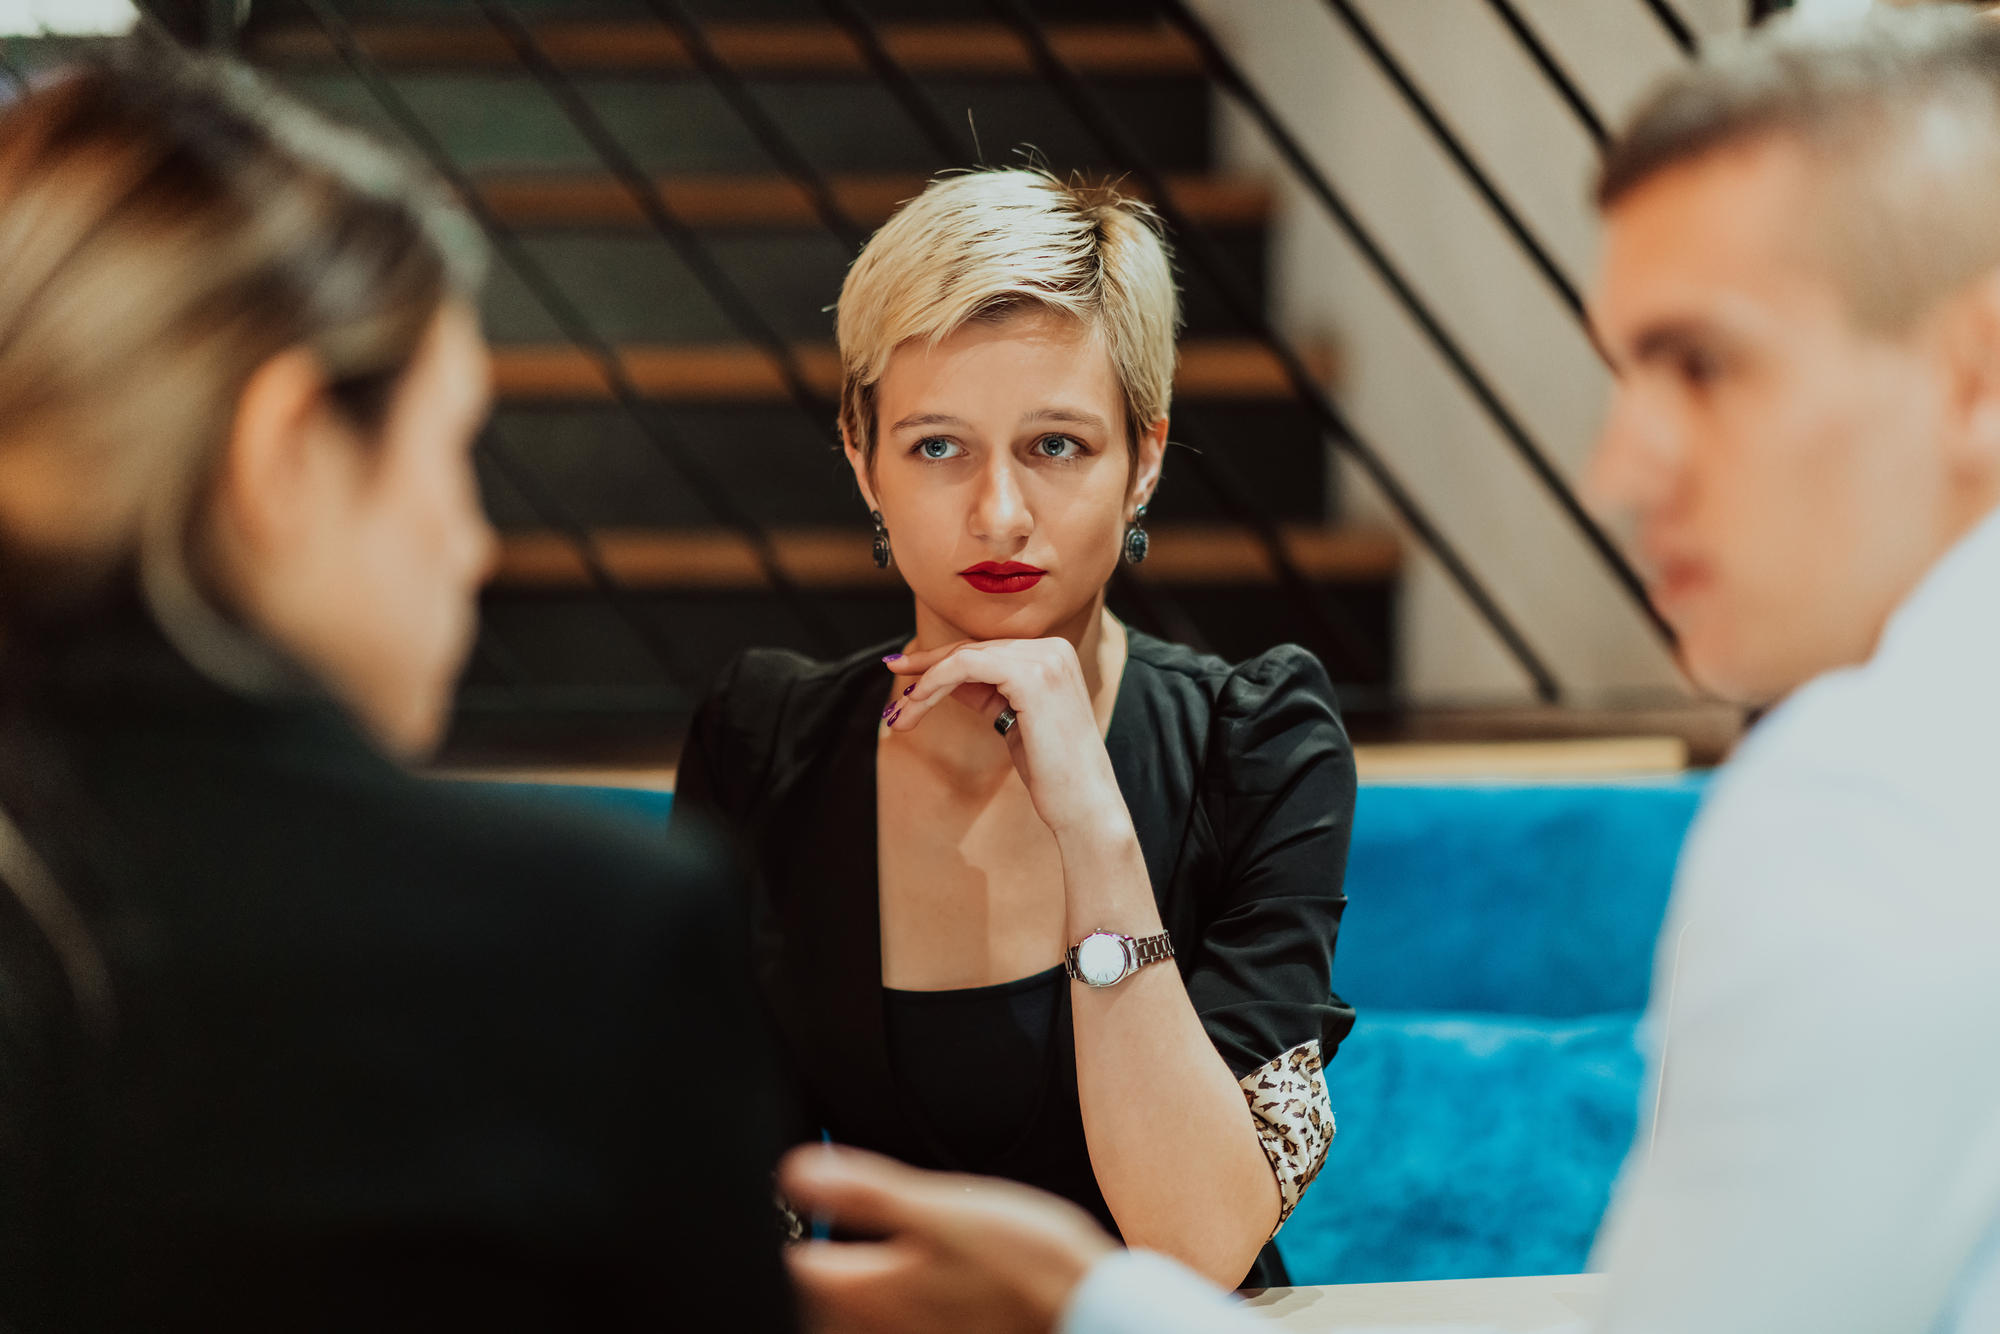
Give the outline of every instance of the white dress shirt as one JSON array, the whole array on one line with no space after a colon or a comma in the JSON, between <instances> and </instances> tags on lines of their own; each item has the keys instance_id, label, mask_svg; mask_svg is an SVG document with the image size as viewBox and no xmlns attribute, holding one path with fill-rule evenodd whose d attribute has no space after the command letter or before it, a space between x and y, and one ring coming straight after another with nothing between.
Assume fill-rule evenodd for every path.
<instances>
[{"instance_id":1,"label":"white dress shirt","mask_svg":"<svg viewBox=\"0 0 2000 1334\"><path fill-rule=\"evenodd\" d=\"M1871 662L1816 679L1764 720L1719 777L1688 841L1657 955L1649 1029L1656 1044L1654 1126L1641 1129L1595 1259L1613 1275L1604 1327L1611 1334L1911 1334L2000 1327L2000 1222L2000 513L1955 546L1894 615Z\"/></svg>"},{"instance_id":2,"label":"white dress shirt","mask_svg":"<svg viewBox=\"0 0 2000 1334\"><path fill-rule=\"evenodd\" d=\"M1118 1251L1098 1262L1075 1291L1058 1325L1058 1334L1253 1334L1268 1327L1238 1309L1235 1298L1170 1258L1143 1251Z\"/></svg>"}]
</instances>

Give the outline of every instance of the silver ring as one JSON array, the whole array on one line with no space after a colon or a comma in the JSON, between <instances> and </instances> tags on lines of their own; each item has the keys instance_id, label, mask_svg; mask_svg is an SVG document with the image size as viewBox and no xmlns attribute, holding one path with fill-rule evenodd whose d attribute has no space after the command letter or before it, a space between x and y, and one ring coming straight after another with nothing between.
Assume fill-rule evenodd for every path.
<instances>
[{"instance_id":1,"label":"silver ring","mask_svg":"<svg viewBox=\"0 0 2000 1334\"><path fill-rule=\"evenodd\" d=\"M1017 714L1012 708L1004 708L993 721L994 730L1003 738L1007 737L1017 722Z\"/></svg>"}]
</instances>

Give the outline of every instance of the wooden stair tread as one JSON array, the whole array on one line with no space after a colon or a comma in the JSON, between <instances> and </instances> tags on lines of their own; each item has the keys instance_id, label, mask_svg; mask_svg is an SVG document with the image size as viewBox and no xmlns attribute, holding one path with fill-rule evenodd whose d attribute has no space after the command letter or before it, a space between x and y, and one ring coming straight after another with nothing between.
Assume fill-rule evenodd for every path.
<instances>
[{"instance_id":1,"label":"wooden stair tread","mask_svg":"<svg viewBox=\"0 0 2000 1334\"><path fill-rule=\"evenodd\" d=\"M517 226L645 225L645 217L630 191L612 176L598 174L491 175L478 181L479 194L503 219ZM692 226L817 227L821 221L804 189L782 175L666 175L655 182L671 212ZM1273 195L1267 183L1250 178L1187 173L1168 177L1174 201L1193 220L1211 225L1260 226L1269 220ZM827 178L836 200L855 221L871 227L886 221L899 206L921 192L929 177L913 174L837 174ZM1149 197L1135 181L1120 181L1120 188L1138 198Z\"/></svg>"},{"instance_id":2,"label":"wooden stair tread","mask_svg":"<svg viewBox=\"0 0 2000 1334\"><path fill-rule=\"evenodd\" d=\"M626 373L646 397L668 401L768 401L785 397L784 384L774 363L759 350L746 344L626 344L617 349ZM1183 399L1286 400L1294 395L1277 358L1258 342L1234 339L1184 339L1174 390ZM502 401L537 400L603 401L613 396L595 360L571 346L510 344L494 348L495 387ZM840 379L839 355L831 345L798 345L794 350L804 375L816 391L830 399L838 394ZM1336 358L1324 347L1303 349L1308 366L1321 383L1331 383L1337 368Z\"/></svg>"},{"instance_id":3,"label":"wooden stair tread","mask_svg":"<svg viewBox=\"0 0 2000 1334\"><path fill-rule=\"evenodd\" d=\"M642 590L738 590L763 588L766 581L747 541L725 530L609 530L592 534L600 559L621 585ZM1269 584L1277 579L1264 547L1245 531L1229 525L1155 525L1151 555L1134 573L1152 582L1178 586ZM781 568L802 587L834 589L902 588L900 575L873 565L871 535L859 529L778 530L771 535ZM1393 534L1377 529L1300 526L1283 528L1289 554L1305 575L1319 582L1355 582L1390 578L1401 568L1401 545ZM505 534L494 586L511 590L584 588L591 584L588 567L573 538L549 531L519 531Z\"/></svg>"},{"instance_id":4,"label":"wooden stair tread","mask_svg":"<svg viewBox=\"0 0 2000 1334\"><path fill-rule=\"evenodd\" d=\"M868 74L861 52L844 29L824 22L712 23L705 30L712 46L733 69L752 74ZM996 23L895 22L878 25L885 48L904 66L917 74L1030 75L1035 71L1028 52L1011 29ZM537 39L559 65L582 71L690 72L695 66L674 31L660 21L551 21L532 25ZM1047 27L1052 47L1073 68L1096 75L1179 76L1201 74L1200 55L1183 33L1161 24L1059 23ZM409 22L358 24L355 35L376 59L397 66L477 67L518 65L515 51L495 28L475 23ZM268 29L254 37L250 51L257 60L327 62L339 58L330 40L314 25Z\"/></svg>"}]
</instances>

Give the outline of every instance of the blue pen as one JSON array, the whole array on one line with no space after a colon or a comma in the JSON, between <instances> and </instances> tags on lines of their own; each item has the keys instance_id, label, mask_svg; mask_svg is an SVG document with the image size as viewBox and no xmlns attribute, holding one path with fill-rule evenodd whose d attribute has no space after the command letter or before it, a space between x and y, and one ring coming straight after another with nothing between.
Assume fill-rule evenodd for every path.
<instances>
[{"instance_id":1,"label":"blue pen","mask_svg":"<svg viewBox=\"0 0 2000 1334\"><path fill-rule=\"evenodd\" d=\"M830 1239L833 1222L831 1214L816 1210L811 1213L809 1224L809 1236L812 1241L825 1241ZM830 1154L832 1141L830 1131L822 1128L822 1141Z\"/></svg>"}]
</instances>

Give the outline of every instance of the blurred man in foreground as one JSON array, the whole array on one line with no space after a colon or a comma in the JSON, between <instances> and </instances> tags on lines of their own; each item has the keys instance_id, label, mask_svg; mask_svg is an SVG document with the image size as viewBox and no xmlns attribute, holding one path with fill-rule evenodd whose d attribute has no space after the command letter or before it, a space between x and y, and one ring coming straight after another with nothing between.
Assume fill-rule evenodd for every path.
<instances>
[{"instance_id":1,"label":"blurred man in foreground","mask_svg":"<svg viewBox=\"0 0 2000 1334\"><path fill-rule=\"evenodd\" d=\"M2000 1000L2000 397L2000 30L1958 13L1913 12L1811 33L1780 28L1678 78L1651 100L1607 162L1599 192L1608 238L1594 318L1618 388L1593 475L1602 499L1635 512L1657 602L1679 631L1687 670L1709 690L1748 703L1780 702L1721 777L1689 843L1659 950L1652 1015L1658 1097L1599 1245L1614 1278L1605 1327L1618 1331L1913 1331L2000 1328L2000 1071L1990 1027ZM1225 1329L1245 1316L1197 1308L1155 1259L1105 1256L1103 1240L1042 1200L851 1156L790 1160L787 1192L889 1242L805 1247L792 1261L809 1301L833 1323L872 1328L956 1327L1096 1331Z\"/></svg>"}]
</instances>

